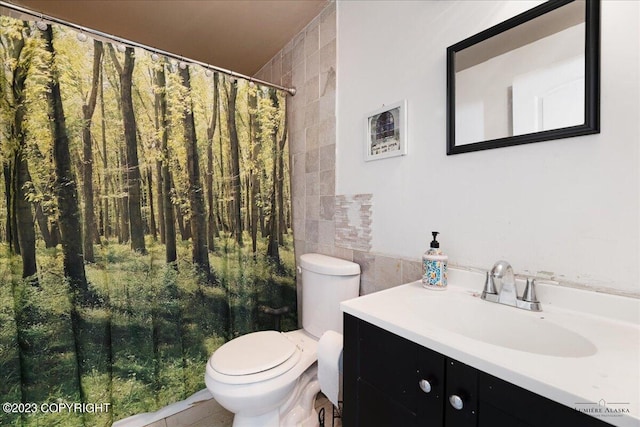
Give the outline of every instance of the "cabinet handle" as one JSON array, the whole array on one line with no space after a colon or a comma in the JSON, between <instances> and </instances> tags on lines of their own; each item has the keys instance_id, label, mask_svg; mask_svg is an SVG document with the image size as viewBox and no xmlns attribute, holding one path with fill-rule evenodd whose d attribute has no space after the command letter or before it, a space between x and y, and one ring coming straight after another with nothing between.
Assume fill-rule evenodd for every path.
<instances>
[{"instance_id":1,"label":"cabinet handle","mask_svg":"<svg viewBox=\"0 0 640 427\"><path fill-rule=\"evenodd\" d=\"M463 401L461 397L457 395L452 395L449 397L449 401L451 405L454 409L459 410L463 409Z\"/></svg>"},{"instance_id":2,"label":"cabinet handle","mask_svg":"<svg viewBox=\"0 0 640 427\"><path fill-rule=\"evenodd\" d=\"M432 388L430 383L429 381L425 379L421 379L419 382L419 386L421 390L425 393L430 393Z\"/></svg>"}]
</instances>

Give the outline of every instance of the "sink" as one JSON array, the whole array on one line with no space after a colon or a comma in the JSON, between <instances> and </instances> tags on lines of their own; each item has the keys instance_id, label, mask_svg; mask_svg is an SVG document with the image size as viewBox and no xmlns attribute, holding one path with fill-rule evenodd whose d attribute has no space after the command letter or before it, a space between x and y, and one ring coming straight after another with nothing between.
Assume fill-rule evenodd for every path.
<instances>
[{"instance_id":1,"label":"sink","mask_svg":"<svg viewBox=\"0 0 640 427\"><path fill-rule=\"evenodd\" d=\"M578 358L591 356L597 353L597 348L590 340L575 332L545 318L545 312L529 312L513 307L489 303L467 292L429 293L415 300L421 311L426 312L431 325L475 340L509 349L549 356Z\"/></svg>"}]
</instances>

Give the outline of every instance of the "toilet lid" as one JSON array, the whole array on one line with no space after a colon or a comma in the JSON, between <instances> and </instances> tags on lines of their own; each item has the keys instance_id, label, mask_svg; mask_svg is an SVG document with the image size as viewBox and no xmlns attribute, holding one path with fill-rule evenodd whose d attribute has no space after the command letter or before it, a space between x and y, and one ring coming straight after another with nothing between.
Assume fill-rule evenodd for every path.
<instances>
[{"instance_id":1,"label":"toilet lid","mask_svg":"<svg viewBox=\"0 0 640 427\"><path fill-rule=\"evenodd\" d=\"M223 375L239 376L253 374L271 369L287 361L296 352L296 345L283 334L276 331L261 331L241 336L226 343L214 352L210 360L211 367Z\"/></svg>"}]
</instances>

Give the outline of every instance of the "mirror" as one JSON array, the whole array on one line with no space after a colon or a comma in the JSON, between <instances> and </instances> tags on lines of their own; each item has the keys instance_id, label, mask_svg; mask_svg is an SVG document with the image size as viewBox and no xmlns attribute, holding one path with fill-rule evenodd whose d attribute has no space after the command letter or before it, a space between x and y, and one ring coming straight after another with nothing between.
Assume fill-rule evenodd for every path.
<instances>
[{"instance_id":1,"label":"mirror","mask_svg":"<svg viewBox=\"0 0 640 427\"><path fill-rule=\"evenodd\" d=\"M576 136L599 133L599 0L551 0L447 48L447 155Z\"/></svg>"}]
</instances>

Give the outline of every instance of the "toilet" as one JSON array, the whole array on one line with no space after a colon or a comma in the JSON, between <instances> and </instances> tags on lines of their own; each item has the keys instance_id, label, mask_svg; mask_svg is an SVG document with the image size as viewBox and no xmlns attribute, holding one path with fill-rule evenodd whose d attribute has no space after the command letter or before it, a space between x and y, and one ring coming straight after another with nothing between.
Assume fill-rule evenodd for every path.
<instances>
[{"instance_id":1,"label":"toilet","mask_svg":"<svg viewBox=\"0 0 640 427\"><path fill-rule=\"evenodd\" d=\"M283 333L276 331L260 331L241 336L226 343L213 353L206 366L205 381L207 388L219 404L235 414L233 427L268 427L293 426L314 427L319 425L314 405L316 396L320 389L317 377L317 353L318 341L325 332L331 330L342 333L342 314L339 306L341 301L357 297L359 292L360 267L355 263L319 254L305 254L300 257L299 270L302 274L302 329Z\"/></svg>"}]
</instances>

